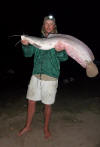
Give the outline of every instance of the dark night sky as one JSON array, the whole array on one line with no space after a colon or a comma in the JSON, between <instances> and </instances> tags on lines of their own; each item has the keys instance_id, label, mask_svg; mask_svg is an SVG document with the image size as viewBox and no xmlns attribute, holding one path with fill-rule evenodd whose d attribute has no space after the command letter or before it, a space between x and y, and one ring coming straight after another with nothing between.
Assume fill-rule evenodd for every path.
<instances>
[{"instance_id":1,"label":"dark night sky","mask_svg":"<svg viewBox=\"0 0 100 147\"><path fill-rule=\"evenodd\" d=\"M36 1L32 3L28 1L26 2L24 1L21 5L21 3L17 1L13 1L12 3L9 3L8 8L5 14L2 11L1 15L2 14L0 23L1 27L0 28L2 44L1 46L0 63L1 69L8 66L12 63L13 63L13 67L16 63L16 67L18 67L20 62L20 69L22 65L23 67L23 63L25 59L23 59L21 50L19 49L20 45L16 47L14 46L16 42L20 39L19 37L7 39L9 35L20 34L26 34L38 36L40 35L41 28L42 22L44 17L50 14L52 14L55 16L59 33L67 34L72 35L78 38L84 42L90 47L94 54L97 60L100 60L99 41L100 40L99 33L99 28L100 24L99 20L100 16L99 15L100 11L98 7L100 5L96 2L97 1L88 3L84 1L76 2L78 1L72 2L74 1L66 1L66 3L63 1L57 1L55 5L54 2L50 1L51 2L47 1L43 3L43 0L41 3L39 2L36 3Z\"/></svg>"}]
</instances>

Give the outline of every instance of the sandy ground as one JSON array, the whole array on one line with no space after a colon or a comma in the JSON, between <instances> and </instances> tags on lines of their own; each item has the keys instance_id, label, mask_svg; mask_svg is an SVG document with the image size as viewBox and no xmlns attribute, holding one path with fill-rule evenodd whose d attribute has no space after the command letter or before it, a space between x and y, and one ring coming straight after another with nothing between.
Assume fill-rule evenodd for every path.
<instances>
[{"instance_id":1,"label":"sandy ground","mask_svg":"<svg viewBox=\"0 0 100 147\"><path fill-rule=\"evenodd\" d=\"M79 83L70 84L66 86L59 87L58 92L56 98L56 102L53 106L53 111L50 125L50 129L52 134L52 137L47 140L44 138L43 129L43 125L44 121L43 116L43 105L39 102L37 105L36 113L33 120L32 125L32 130L29 132L20 137L17 134L20 129L24 126L26 118L27 105L27 101L25 99L26 90L27 88L23 86L16 86L8 87L4 91L3 88L0 97L1 98L0 105L0 146L3 147L59 147L100 147L100 92L100 88L98 80L94 80L86 82L87 80L86 81L78 82Z\"/></svg>"}]
</instances>

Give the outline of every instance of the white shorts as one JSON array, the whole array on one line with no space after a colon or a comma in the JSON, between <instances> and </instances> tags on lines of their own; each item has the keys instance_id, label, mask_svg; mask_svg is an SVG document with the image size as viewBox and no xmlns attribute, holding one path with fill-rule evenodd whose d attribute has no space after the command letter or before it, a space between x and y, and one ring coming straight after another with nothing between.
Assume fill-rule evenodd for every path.
<instances>
[{"instance_id":1,"label":"white shorts","mask_svg":"<svg viewBox=\"0 0 100 147\"><path fill-rule=\"evenodd\" d=\"M39 101L40 101L45 104L54 104L57 90L58 84L58 80L50 81L41 80L36 77L33 75L32 76L30 82L28 86L27 94L26 97L28 100Z\"/></svg>"}]
</instances>

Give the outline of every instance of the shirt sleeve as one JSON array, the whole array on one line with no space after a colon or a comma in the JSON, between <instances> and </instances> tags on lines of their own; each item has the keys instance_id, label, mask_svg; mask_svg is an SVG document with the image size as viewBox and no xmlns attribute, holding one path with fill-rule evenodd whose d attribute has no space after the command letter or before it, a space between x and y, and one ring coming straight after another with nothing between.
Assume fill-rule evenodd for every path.
<instances>
[{"instance_id":1,"label":"shirt sleeve","mask_svg":"<svg viewBox=\"0 0 100 147\"><path fill-rule=\"evenodd\" d=\"M22 50L25 57L32 57L36 50L36 49L37 48L32 45L22 45Z\"/></svg>"},{"instance_id":2,"label":"shirt sleeve","mask_svg":"<svg viewBox=\"0 0 100 147\"><path fill-rule=\"evenodd\" d=\"M68 56L65 50L61 51L57 52L56 50L57 56L57 57L59 60L60 61L64 61L68 60Z\"/></svg>"}]
</instances>

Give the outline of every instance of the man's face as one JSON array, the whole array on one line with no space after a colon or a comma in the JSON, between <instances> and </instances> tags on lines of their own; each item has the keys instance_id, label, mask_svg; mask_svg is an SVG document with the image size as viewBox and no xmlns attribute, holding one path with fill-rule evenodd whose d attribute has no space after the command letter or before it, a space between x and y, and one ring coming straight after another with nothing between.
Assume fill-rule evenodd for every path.
<instances>
[{"instance_id":1,"label":"man's face","mask_svg":"<svg viewBox=\"0 0 100 147\"><path fill-rule=\"evenodd\" d=\"M55 26L55 24L53 20L46 20L44 24L44 26L46 33L50 33L54 30Z\"/></svg>"}]
</instances>

